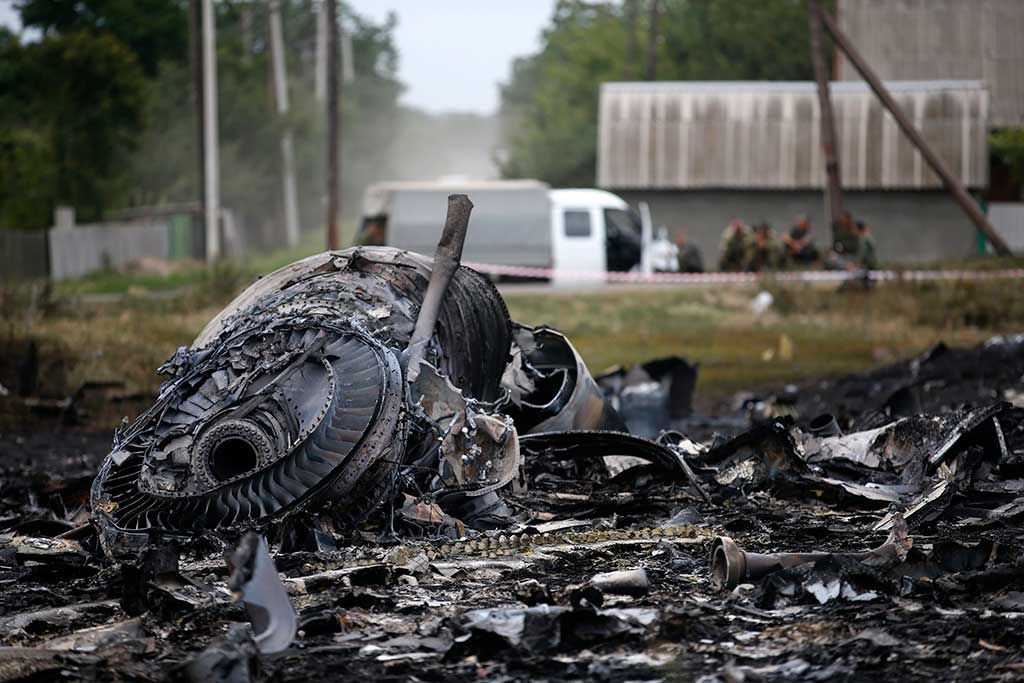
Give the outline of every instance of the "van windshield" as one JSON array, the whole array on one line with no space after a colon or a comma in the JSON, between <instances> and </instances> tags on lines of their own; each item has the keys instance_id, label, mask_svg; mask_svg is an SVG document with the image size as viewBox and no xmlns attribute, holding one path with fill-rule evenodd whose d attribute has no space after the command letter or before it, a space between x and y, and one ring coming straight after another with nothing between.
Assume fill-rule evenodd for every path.
<instances>
[{"instance_id":1,"label":"van windshield","mask_svg":"<svg viewBox=\"0 0 1024 683\"><path fill-rule=\"evenodd\" d=\"M627 232L631 231L639 237L641 233L641 224L639 216L635 211L619 209L605 209L605 220L609 235L615 231Z\"/></svg>"}]
</instances>

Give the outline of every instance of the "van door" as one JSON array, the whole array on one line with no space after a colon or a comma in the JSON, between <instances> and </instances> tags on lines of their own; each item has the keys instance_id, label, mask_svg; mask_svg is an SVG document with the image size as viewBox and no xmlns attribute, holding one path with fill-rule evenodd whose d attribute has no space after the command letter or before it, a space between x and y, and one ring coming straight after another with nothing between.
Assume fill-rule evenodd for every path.
<instances>
[{"instance_id":1,"label":"van door","mask_svg":"<svg viewBox=\"0 0 1024 683\"><path fill-rule=\"evenodd\" d=\"M606 235L606 263L608 271L629 271L641 263L641 259L643 248L641 232L641 221L635 212L630 209L612 208L604 208L603 213L604 224Z\"/></svg>"},{"instance_id":2,"label":"van door","mask_svg":"<svg viewBox=\"0 0 1024 683\"><path fill-rule=\"evenodd\" d=\"M560 206L556 204L552 208L552 218L555 276L553 280L562 282L574 280L573 273L603 273L605 269L605 233L603 216L600 208L581 206Z\"/></svg>"}]
</instances>

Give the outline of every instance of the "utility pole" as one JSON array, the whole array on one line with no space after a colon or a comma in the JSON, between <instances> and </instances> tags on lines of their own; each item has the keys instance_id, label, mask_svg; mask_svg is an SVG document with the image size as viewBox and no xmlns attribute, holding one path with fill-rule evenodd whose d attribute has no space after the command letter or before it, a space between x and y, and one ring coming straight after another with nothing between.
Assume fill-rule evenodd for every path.
<instances>
[{"instance_id":1,"label":"utility pole","mask_svg":"<svg viewBox=\"0 0 1024 683\"><path fill-rule=\"evenodd\" d=\"M194 113L197 155L197 176L196 193L198 194L200 207L197 218L205 233L205 209L207 202L205 180L205 148L203 62L202 17L201 0L189 0L189 36L190 62L192 81L192 94Z\"/></svg>"},{"instance_id":2,"label":"utility pole","mask_svg":"<svg viewBox=\"0 0 1024 683\"><path fill-rule=\"evenodd\" d=\"M240 27L242 47L242 61L247 67L251 64L253 37L253 11L252 6L248 3L244 3L240 9Z\"/></svg>"},{"instance_id":3,"label":"utility pole","mask_svg":"<svg viewBox=\"0 0 1024 683\"><path fill-rule=\"evenodd\" d=\"M637 77L637 54L638 50L637 29L638 0L624 0L624 7L625 21L627 33L626 66L626 78L633 79Z\"/></svg>"},{"instance_id":4,"label":"utility pole","mask_svg":"<svg viewBox=\"0 0 1024 683\"><path fill-rule=\"evenodd\" d=\"M285 234L287 246L294 247L299 241L298 215L294 159L293 135L290 125L286 125L281 138L282 173L284 204ZM269 15L273 77L278 116L286 117L289 110L289 99L280 10L280 3L276 0L271 0L269 7Z\"/></svg>"},{"instance_id":5,"label":"utility pole","mask_svg":"<svg viewBox=\"0 0 1024 683\"><path fill-rule=\"evenodd\" d=\"M340 249L340 236L338 218L340 209L339 194L340 177L339 160L339 130L340 126L338 62L339 51L337 7L336 0L325 0L326 5L327 35L327 124L328 131L327 154L327 250Z\"/></svg>"},{"instance_id":6,"label":"utility pole","mask_svg":"<svg viewBox=\"0 0 1024 683\"><path fill-rule=\"evenodd\" d=\"M647 81L656 81L657 63L658 23L660 9L660 0L649 0L649 28L645 77Z\"/></svg>"},{"instance_id":7,"label":"utility pole","mask_svg":"<svg viewBox=\"0 0 1024 683\"><path fill-rule=\"evenodd\" d=\"M818 0L808 0L808 13L811 53L817 87L820 115L821 143L827 177L826 190L826 222L831 228L833 245L840 239L838 221L843 209L843 199L840 168L836 144L836 132L830 92L830 88L824 53L821 17L822 10Z\"/></svg>"},{"instance_id":8,"label":"utility pole","mask_svg":"<svg viewBox=\"0 0 1024 683\"><path fill-rule=\"evenodd\" d=\"M315 100L322 103L326 98L327 78L326 69L327 51L327 9L323 0L318 5L316 23Z\"/></svg>"},{"instance_id":9,"label":"utility pole","mask_svg":"<svg viewBox=\"0 0 1024 683\"><path fill-rule=\"evenodd\" d=\"M201 0L203 92L203 115L204 199L206 238L206 257L208 262L216 261L220 256L221 250L219 225L220 203L217 86L215 19L211 0Z\"/></svg>"},{"instance_id":10,"label":"utility pole","mask_svg":"<svg viewBox=\"0 0 1024 683\"><path fill-rule=\"evenodd\" d=\"M1007 244L988 222L987 218L967 192L963 185L948 169L945 164L928 146L919 132L907 118L882 82L870 67L827 12L821 11L819 15L823 25L843 53L893 117L903 132L942 181L946 189L953 197L981 233L982 232L998 254L1008 256L1011 252Z\"/></svg>"}]
</instances>

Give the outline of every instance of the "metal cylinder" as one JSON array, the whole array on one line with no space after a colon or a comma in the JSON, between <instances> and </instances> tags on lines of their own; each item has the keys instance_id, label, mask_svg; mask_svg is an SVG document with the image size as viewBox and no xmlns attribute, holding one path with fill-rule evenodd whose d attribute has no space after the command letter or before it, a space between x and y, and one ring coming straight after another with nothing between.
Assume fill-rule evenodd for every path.
<instances>
[{"instance_id":1,"label":"metal cylinder","mask_svg":"<svg viewBox=\"0 0 1024 683\"><path fill-rule=\"evenodd\" d=\"M632 596L643 596L650 590L650 583L646 571L642 568L629 570L617 571L597 574L591 578L591 585L602 593Z\"/></svg>"},{"instance_id":2,"label":"metal cylinder","mask_svg":"<svg viewBox=\"0 0 1024 683\"><path fill-rule=\"evenodd\" d=\"M808 425L808 432L819 438L838 436L842 436L842 432L834 415L828 413L824 413L814 418Z\"/></svg>"},{"instance_id":3,"label":"metal cylinder","mask_svg":"<svg viewBox=\"0 0 1024 683\"><path fill-rule=\"evenodd\" d=\"M875 563L888 563L902 560L911 543L906 535L906 529L901 517L901 530L898 534L895 529L886 542L870 550L851 553L834 553L822 552L761 554L746 552L729 537L719 536L713 540L711 550L711 583L716 590L733 588L741 583L759 580L765 576L776 571L814 562L829 557L860 561L870 560Z\"/></svg>"},{"instance_id":4,"label":"metal cylinder","mask_svg":"<svg viewBox=\"0 0 1024 683\"><path fill-rule=\"evenodd\" d=\"M729 537L720 536L715 538L712 544L711 561L711 579L713 587L718 590L733 588L743 582L758 580L769 574L779 570L817 561L831 555L824 552L798 553L774 553L770 554L750 553L745 551Z\"/></svg>"}]
</instances>

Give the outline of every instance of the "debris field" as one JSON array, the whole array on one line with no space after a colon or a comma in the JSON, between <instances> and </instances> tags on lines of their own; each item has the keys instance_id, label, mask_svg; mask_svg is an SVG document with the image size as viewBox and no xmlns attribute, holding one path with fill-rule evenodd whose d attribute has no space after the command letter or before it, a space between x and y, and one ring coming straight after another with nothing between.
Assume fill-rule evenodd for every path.
<instances>
[{"instance_id":1,"label":"debris field","mask_svg":"<svg viewBox=\"0 0 1024 683\"><path fill-rule=\"evenodd\" d=\"M550 327L528 328L512 322L495 287L458 262L469 210L455 197L435 260L387 248L361 248L312 256L257 281L160 369L168 377L152 407L113 433L46 431L2 435L0 448L0 680L332 680L359 676L382 680L717 680L1018 679L1024 672L1024 407L1024 338L997 338L975 349L936 348L917 358L863 374L739 399L727 415L696 415L692 403L698 368L677 357L593 376L567 338Z\"/></svg>"}]
</instances>

